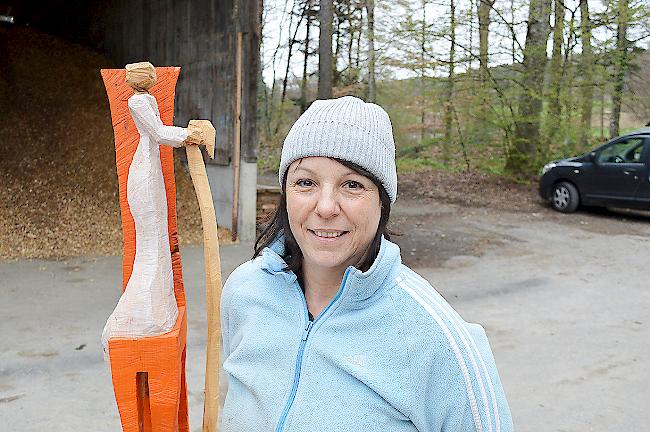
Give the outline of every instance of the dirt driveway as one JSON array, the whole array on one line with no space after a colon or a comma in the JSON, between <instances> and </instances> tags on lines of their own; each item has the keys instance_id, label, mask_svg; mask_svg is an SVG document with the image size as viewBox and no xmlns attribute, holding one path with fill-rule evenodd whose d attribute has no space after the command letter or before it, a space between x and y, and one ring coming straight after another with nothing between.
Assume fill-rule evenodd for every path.
<instances>
[{"instance_id":1,"label":"dirt driveway","mask_svg":"<svg viewBox=\"0 0 650 432\"><path fill-rule=\"evenodd\" d=\"M392 225L404 234L393 239L401 246L404 261L425 276L461 314L466 320L481 323L488 333L518 431L641 431L650 420L650 341L650 215L624 211L594 210L565 215L555 212L533 197L525 208L506 210L489 207L480 208L440 202L434 198L408 197L395 205Z\"/></svg>"}]
</instances>

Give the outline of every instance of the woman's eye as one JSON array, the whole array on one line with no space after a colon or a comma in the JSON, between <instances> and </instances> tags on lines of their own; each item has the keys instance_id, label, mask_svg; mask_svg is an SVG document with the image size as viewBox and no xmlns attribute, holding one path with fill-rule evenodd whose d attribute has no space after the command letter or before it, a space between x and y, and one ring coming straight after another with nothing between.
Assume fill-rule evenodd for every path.
<instances>
[{"instance_id":1,"label":"woman's eye","mask_svg":"<svg viewBox=\"0 0 650 432\"><path fill-rule=\"evenodd\" d=\"M296 185L300 187L309 187L313 186L313 182L311 180L307 179L301 179L296 182Z\"/></svg>"},{"instance_id":2,"label":"woman's eye","mask_svg":"<svg viewBox=\"0 0 650 432\"><path fill-rule=\"evenodd\" d=\"M356 190L363 189L363 185L359 182L352 180L348 180L350 181L346 182L347 187L353 190Z\"/></svg>"}]
</instances>

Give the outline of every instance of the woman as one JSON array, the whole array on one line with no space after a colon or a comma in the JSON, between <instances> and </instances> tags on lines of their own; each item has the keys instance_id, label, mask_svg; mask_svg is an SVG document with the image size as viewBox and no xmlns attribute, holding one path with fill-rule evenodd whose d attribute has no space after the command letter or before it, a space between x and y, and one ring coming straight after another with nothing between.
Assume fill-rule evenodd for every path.
<instances>
[{"instance_id":1,"label":"woman","mask_svg":"<svg viewBox=\"0 0 650 432\"><path fill-rule=\"evenodd\" d=\"M399 247L390 242L386 226L397 192L394 145L389 115L379 107L350 96L338 99L315 101L293 126L284 143L279 173L282 195L275 218L257 242L254 259L237 268L226 281L221 301L223 373L227 379L227 391L220 417L222 431L392 431L509 431L513 428L509 410L484 331L480 326L466 323L425 280L401 263Z\"/></svg>"}]
</instances>

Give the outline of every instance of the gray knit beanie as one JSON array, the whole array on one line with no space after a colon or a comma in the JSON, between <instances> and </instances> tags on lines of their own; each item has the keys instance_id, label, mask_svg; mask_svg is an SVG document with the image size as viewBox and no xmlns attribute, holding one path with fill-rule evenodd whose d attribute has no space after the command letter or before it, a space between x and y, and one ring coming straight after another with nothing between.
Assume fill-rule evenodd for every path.
<instances>
[{"instance_id":1,"label":"gray knit beanie","mask_svg":"<svg viewBox=\"0 0 650 432\"><path fill-rule=\"evenodd\" d=\"M283 185L284 176L289 165L296 160L306 157L317 156L336 158L354 163L372 173L383 185L393 204L397 198L397 178L395 160L395 148L390 120L386 111L376 104L363 102L362 100L352 96L346 96L337 99L317 100L302 114L292 127L284 141L279 171L279 182Z\"/></svg>"}]
</instances>

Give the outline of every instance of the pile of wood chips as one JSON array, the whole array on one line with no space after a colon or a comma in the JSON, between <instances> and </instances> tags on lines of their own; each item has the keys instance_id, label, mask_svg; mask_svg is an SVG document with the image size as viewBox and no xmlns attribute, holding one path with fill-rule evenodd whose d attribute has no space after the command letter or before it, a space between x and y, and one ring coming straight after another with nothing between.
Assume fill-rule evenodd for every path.
<instances>
[{"instance_id":1,"label":"pile of wood chips","mask_svg":"<svg viewBox=\"0 0 650 432\"><path fill-rule=\"evenodd\" d=\"M0 200L0 259L36 258L53 259L89 254L94 255L121 254L123 245L119 205L115 152L108 100L100 74L100 68L116 68L110 61L93 51L34 30L16 27L0 27L0 41L4 39L0 64ZM200 212L189 174L176 158L177 208L180 244L202 244L202 234ZM221 243L230 243L230 230L219 229Z\"/></svg>"}]
</instances>

